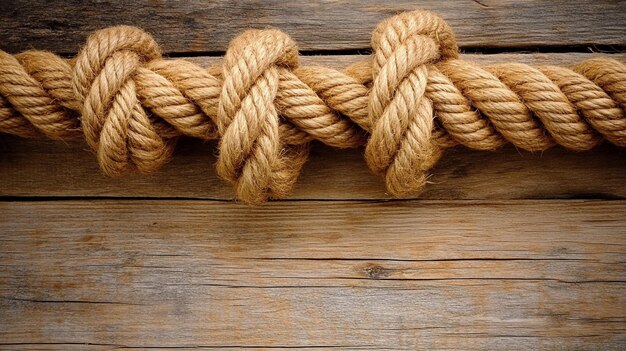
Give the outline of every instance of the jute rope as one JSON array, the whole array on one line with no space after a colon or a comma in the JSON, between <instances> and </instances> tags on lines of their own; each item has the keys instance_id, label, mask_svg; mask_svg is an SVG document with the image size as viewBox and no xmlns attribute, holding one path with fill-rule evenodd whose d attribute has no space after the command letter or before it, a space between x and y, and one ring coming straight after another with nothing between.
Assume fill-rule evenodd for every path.
<instances>
[{"instance_id":1,"label":"jute rope","mask_svg":"<svg viewBox=\"0 0 626 351\"><path fill-rule=\"evenodd\" d=\"M313 139L338 148L365 147L365 157L370 169L384 177L388 191L398 197L419 192L444 149L460 144L473 149L493 150L508 142L523 150L539 151L557 144L572 150L588 150L604 140L622 147L626 146L626 65L605 57L584 61L570 68L509 63L482 67L459 59L455 37L446 22L431 12L419 10L398 15L379 24L372 35L373 56L342 71L316 66L300 67L297 46L287 34L275 29L245 31L231 42L221 67L203 68L187 61L163 59L154 38L139 29L126 26L110 27L92 34L76 58L68 60L44 51L29 51L12 56L0 50L0 132L26 137L45 137L61 140L84 137L97 156L102 172L113 177L134 171L153 172L171 157L177 136L185 135L206 140L219 139L218 175L234 184L239 199L253 203L288 195L307 157L308 145Z\"/></svg>"}]
</instances>

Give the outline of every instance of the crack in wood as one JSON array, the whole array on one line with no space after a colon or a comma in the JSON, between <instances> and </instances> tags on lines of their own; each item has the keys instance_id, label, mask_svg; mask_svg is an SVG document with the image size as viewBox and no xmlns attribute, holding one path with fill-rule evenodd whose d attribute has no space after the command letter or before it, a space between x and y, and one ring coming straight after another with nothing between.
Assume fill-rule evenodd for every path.
<instances>
[{"instance_id":1,"label":"crack in wood","mask_svg":"<svg viewBox=\"0 0 626 351\"><path fill-rule=\"evenodd\" d=\"M79 300L51 300L37 299L14 297L8 297L0 297L0 299L11 301L27 302L36 303L62 304L98 304L121 305L131 305L140 306L145 304L129 303L125 302L109 301L101 301Z\"/></svg>"},{"instance_id":2,"label":"crack in wood","mask_svg":"<svg viewBox=\"0 0 626 351\"><path fill-rule=\"evenodd\" d=\"M471 0L474 2L484 8L489 8L491 7L487 5L478 0Z\"/></svg>"}]
</instances>

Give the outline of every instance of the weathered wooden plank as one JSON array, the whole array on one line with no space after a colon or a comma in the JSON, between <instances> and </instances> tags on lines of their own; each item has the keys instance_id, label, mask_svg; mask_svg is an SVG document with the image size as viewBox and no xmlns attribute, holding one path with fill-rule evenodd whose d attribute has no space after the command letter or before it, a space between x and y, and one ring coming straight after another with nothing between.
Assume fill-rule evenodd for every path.
<instances>
[{"instance_id":1,"label":"weathered wooden plank","mask_svg":"<svg viewBox=\"0 0 626 351\"><path fill-rule=\"evenodd\" d=\"M0 346L4 349L48 348L63 349L75 345L109 347L251 348L420 349L558 349L621 350L626 346L626 297L623 293L626 280L626 201L406 202L281 202L258 207L210 201L100 201L0 202Z\"/></svg>"},{"instance_id":2,"label":"weathered wooden plank","mask_svg":"<svg viewBox=\"0 0 626 351\"><path fill-rule=\"evenodd\" d=\"M172 162L156 173L149 175L136 175L120 178L108 178L100 173L95 157L84 143L61 143L50 141L31 141L14 138L4 138L0 143L0 196L72 196L158 197L221 199L228 200L234 197L231 186L217 177L215 170L215 143L185 140L180 144ZM426 191L419 197L425 199L489 199L550 198L626 198L626 164L622 150L612 147L601 147L591 152L574 153L561 149L553 149L541 154L522 152L509 147L495 152L479 152L459 148L448 151L435 169ZM362 150L336 150L316 144L290 199L388 199L383 182L369 171L362 156Z\"/></svg>"},{"instance_id":3,"label":"weathered wooden plank","mask_svg":"<svg viewBox=\"0 0 626 351\"><path fill-rule=\"evenodd\" d=\"M461 45L467 47L531 47L555 45L626 45L626 28L623 19L626 14L626 7L619 1L602 0L566 1L516 1L512 0L450 1L424 0L418 1L382 1L370 0L348 1L244 1L234 3L230 1L105 1L14 0L0 2L0 35L3 39L1 49L13 52L34 48L63 52L76 52L88 33L110 25L129 24L142 27L153 34L166 52L209 52L224 51L232 38L239 32L248 28L278 27L293 36L302 50L339 50L368 48L372 29L380 21L399 12L421 8L434 10L451 23Z\"/></svg>"},{"instance_id":4,"label":"weathered wooden plank","mask_svg":"<svg viewBox=\"0 0 626 351\"><path fill-rule=\"evenodd\" d=\"M25 140L4 136L0 140L0 196L80 196L185 197L223 199L231 199L233 195L230 186L217 178L214 170L216 147L214 143L184 140L180 143L173 161L157 173L149 176L141 175L116 179L107 178L100 173L94 156L83 143L67 143ZM448 151L435 170L430 184L422 197L428 199L512 199L517 198L626 197L626 163L621 149L605 146L589 152L572 153L558 147L541 154L521 152L511 147L495 152L475 152L459 147ZM345 199L388 198L381 180L370 173L362 157L362 150L337 150L315 145L292 198L309 199ZM517 61L535 64L568 64L592 56L584 54L498 54L494 55L465 55L466 58L486 62ZM365 57L345 56L317 56L303 58L303 64L321 64L340 68ZM198 57L192 60L204 65L219 63L219 58ZM611 56L625 61L625 54Z\"/></svg>"}]
</instances>

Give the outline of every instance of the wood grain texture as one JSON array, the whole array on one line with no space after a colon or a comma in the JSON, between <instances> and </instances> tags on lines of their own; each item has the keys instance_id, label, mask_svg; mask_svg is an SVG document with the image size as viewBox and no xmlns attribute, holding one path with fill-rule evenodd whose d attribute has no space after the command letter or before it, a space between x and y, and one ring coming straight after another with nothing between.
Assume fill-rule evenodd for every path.
<instances>
[{"instance_id":1,"label":"wood grain texture","mask_svg":"<svg viewBox=\"0 0 626 351\"><path fill-rule=\"evenodd\" d=\"M216 143L182 139L172 163L153 175L111 179L100 174L95 157L84 143L27 140L0 135L0 350L257 350L262 349L357 350L626 350L626 163L623 150L606 144L588 153L571 153L559 147L538 155L507 148L494 152L476 152L460 147L448 151L437 166L427 191L419 200L388 201L382 181L368 171L360 150L336 150L316 144L291 199L250 207L232 201L232 189L214 174ZM306 55L328 52L329 56L304 56L302 64L320 64L340 69L366 57L333 55L340 53L368 53L371 29L387 16L419 7L435 10L451 23L463 48L484 52L517 51L622 50L626 47L625 7L622 1L603 0L561 1L468 0L464 1L228 1L0 0L0 49L15 53L27 49L45 49L67 54L75 53L91 31L115 24L138 25L153 34L166 53L208 66L221 63L217 56L237 33L249 27L277 27L292 35ZM592 55L572 53L519 53L464 56L485 63L508 61L568 65ZM626 62L626 53L611 56Z\"/></svg>"},{"instance_id":2,"label":"wood grain texture","mask_svg":"<svg viewBox=\"0 0 626 351\"><path fill-rule=\"evenodd\" d=\"M216 176L214 168L217 144L198 141L183 140L179 145L173 161L161 170L151 175L138 175L122 178L107 178L100 173L95 157L84 143L66 143L37 140L26 140L5 136L0 139L0 196L72 196L159 197L221 199L233 199L232 188ZM532 198L626 198L626 163L623 150L606 145L589 152L574 153L558 147L536 155L510 147L494 152L471 151L461 147L448 150L433 172L434 176L421 198L430 199L507 199ZM363 199L388 198L382 181L368 170L360 150L336 150L316 144L291 199ZM536 54L463 55L468 59L485 63L516 61L532 64L555 64L566 65L594 56L587 54ZM312 56L303 58L303 65L320 64L340 69L366 57L344 56ZM195 57L190 59L202 65L219 64L219 57ZM617 59L626 61L626 54L610 55Z\"/></svg>"},{"instance_id":3,"label":"wood grain texture","mask_svg":"<svg viewBox=\"0 0 626 351\"><path fill-rule=\"evenodd\" d=\"M13 0L0 2L0 35L3 39L1 49L13 52L34 48L68 53L77 51L88 33L107 26L122 24L139 26L153 34L166 52L222 52L237 33L248 28L278 27L292 36L303 50L344 50L369 48L370 34L375 25L382 20L399 12L421 8L435 11L448 21L457 35L460 44L465 47L483 48L488 47L524 47L584 45L626 46L626 27L623 19L626 14L626 8L621 1L603 0L568 1L564 0L518 1L513 0L449 1L428 0L414 1L379 1L375 0L343 1L209 1L198 0L186 1L109 1Z\"/></svg>"},{"instance_id":4,"label":"wood grain texture","mask_svg":"<svg viewBox=\"0 0 626 351\"><path fill-rule=\"evenodd\" d=\"M1 349L64 348L207 348L270 348L434 350L541 349L619 350L626 348L626 263L626 201L407 202L285 202L256 207L212 201L102 201L0 202L0 263L0 345Z\"/></svg>"},{"instance_id":5,"label":"wood grain texture","mask_svg":"<svg viewBox=\"0 0 626 351\"><path fill-rule=\"evenodd\" d=\"M52 141L32 141L14 138L4 138L0 143L0 196L23 197L95 197L102 196L113 197L186 198L232 200L234 196L232 188L228 183L218 178L215 171L215 143L186 140L180 143L172 162L150 176L138 174L121 178L110 178L101 174L94 156L83 142L63 144ZM436 167L425 192L418 197L425 199L530 199L571 198L626 198L626 185L624 151L614 147L605 146L586 153L573 153L557 147L541 154L522 152L510 147L494 152L483 152L457 148L448 151ZM364 161L361 150L338 150L315 144L295 189L289 198L294 199L390 199L381 179L371 173Z\"/></svg>"}]
</instances>

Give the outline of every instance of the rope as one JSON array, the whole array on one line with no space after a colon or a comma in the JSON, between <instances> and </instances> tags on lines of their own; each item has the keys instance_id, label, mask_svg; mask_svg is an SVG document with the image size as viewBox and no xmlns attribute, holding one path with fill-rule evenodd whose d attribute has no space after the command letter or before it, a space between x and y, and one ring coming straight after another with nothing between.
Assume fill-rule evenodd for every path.
<instances>
[{"instance_id":1,"label":"rope","mask_svg":"<svg viewBox=\"0 0 626 351\"><path fill-rule=\"evenodd\" d=\"M365 145L365 158L372 171L384 177L388 191L397 197L418 192L425 186L429 172L445 150L458 144L477 150L494 150L507 143L528 151L542 151L557 144L574 151L589 150L604 140L616 145L626 147L626 65L612 59L598 58L585 61L570 68L509 63L482 67L459 59L455 37L445 21L431 12L419 10L398 15L378 24L372 35L373 54L368 60L354 64L343 71L317 66L300 67L297 46L289 36L277 29L247 30L232 41L220 67L203 68L185 60L163 59L159 47L150 35L137 28L125 26L112 27L93 33L75 59L67 60L45 51L28 51L13 56L0 50L0 132L31 138L40 137L62 140L84 137L97 156L102 171L109 176L155 171L171 158L177 137L184 135L205 140L219 139L218 175L234 184L238 198L251 204L288 195L308 155L308 144L315 139L336 148L352 148Z\"/></svg>"}]
</instances>

